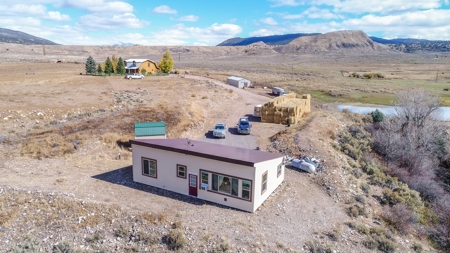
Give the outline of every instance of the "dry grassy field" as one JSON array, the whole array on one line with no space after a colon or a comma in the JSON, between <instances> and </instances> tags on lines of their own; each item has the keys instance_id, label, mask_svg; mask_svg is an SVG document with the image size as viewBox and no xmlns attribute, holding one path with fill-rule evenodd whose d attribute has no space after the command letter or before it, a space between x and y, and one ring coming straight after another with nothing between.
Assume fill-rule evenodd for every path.
<instances>
[{"instance_id":1,"label":"dry grassy field","mask_svg":"<svg viewBox=\"0 0 450 253\"><path fill-rule=\"evenodd\" d=\"M380 215L383 208L374 196L381 196L381 188L372 187L368 193L361 188L364 178L355 177L346 156L332 147L338 133L353 122L353 117L333 110L323 110L321 104L357 103L388 104L394 99L396 92L410 87L423 86L442 96L444 104L450 104L450 92L443 90L450 86L449 58L444 55L356 56L334 55L284 55L255 50L246 52L247 48L172 47L176 68L183 74L168 76L149 76L142 80L127 80L120 76L85 76L83 63L90 54L99 62L114 54L123 57L149 57L157 62L167 47L82 47L47 46L45 57L39 56L40 47L0 44L2 60L0 67L0 249L36 248L44 252L69 249L79 252L159 252L178 250L184 252L305 252L322 249L326 252L374 252L362 243L377 236L395 244L397 252L415 252L414 247L418 245L426 251L436 252L422 237L400 234L382 222ZM312 94L312 113L297 125L289 127L254 122L259 145L275 152L283 150L290 154L313 156L321 160L325 167L322 173L311 175L291 169L286 169L286 180L262 207L252 214L231 209L133 182L130 169L131 161L126 141L133 137L133 123L139 121L166 121L168 128L168 137L201 139L218 120L233 120L239 115L245 115L252 106L249 94L270 98L269 91L263 87L279 86L295 92ZM244 77L253 81L255 88L239 90L220 83L232 75ZM363 198L366 215L355 217L348 211ZM352 74L378 73L385 77L378 79L348 77ZM189 76L205 77L196 80Z\"/></svg>"}]
</instances>

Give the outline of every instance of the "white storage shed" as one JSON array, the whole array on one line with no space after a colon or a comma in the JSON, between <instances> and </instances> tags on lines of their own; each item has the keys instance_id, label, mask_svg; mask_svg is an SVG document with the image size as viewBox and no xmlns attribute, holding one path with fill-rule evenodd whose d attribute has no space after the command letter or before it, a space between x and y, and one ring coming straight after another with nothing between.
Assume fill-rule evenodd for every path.
<instances>
[{"instance_id":1,"label":"white storage shed","mask_svg":"<svg viewBox=\"0 0 450 253\"><path fill-rule=\"evenodd\" d=\"M239 77L232 76L227 78L227 83L233 86L240 88L247 88L251 86L251 81L247 79Z\"/></svg>"}]
</instances>

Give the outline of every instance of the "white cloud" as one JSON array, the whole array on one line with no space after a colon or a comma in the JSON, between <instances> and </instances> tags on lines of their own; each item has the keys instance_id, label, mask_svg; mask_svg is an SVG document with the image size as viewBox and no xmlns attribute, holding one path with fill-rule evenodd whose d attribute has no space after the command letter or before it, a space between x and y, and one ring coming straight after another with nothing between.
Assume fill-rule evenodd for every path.
<instances>
[{"instance_id":1,"label":"white cloud","mask_svg":"<svg viewBox=\"0 0 450 253\"><path fill-rule=\"evenodd\" d=\"M86 10L93 13L105 13L109 14L124 13L133 13L133 6L125 2L119 1L92 0L66 0L61 3L57 6L68 8L77 8Z\"/></svg>"},{"instance_id":2,"label":"white cloud","mask_svg":"<svg viewBox=\"0 0 450 253\"><path fill-rule=\"evenodd\" d=\"M34 16L45 15L46 7L43 5L37 5L17 4L11 5L13 6L0 5L0 11L4 16L9 15L7 16L20 15L29 15Z\"/></svg>"},{"instance_id":3,"label":"white cloud","mask_svg":"<svg viewBox=\"0 0 450 253\"><path fill-rule=\"evenodd\" d=\"M259 29L259 30L252 32L249 33L250 36L258 37L267 36L275 35L274 31L272 30L268 31L270 30L264 29Z\"/></svg>"},{"instance_id":4,"label":"white cloud","mask_svg":"<svg viewBox=\"0 0 450 253\"><path fill-rule=\"evenodd\" d=\"M292 0L270 0L268 1L275 3L271 6L273 7L284 6L297 6L303 4L302 1Z\"/></svg>"},{"instance_id":5,"label":"white cloud","mask_svg":"<svg viewBox=\"0 0 450 253\"><path fill-rule=\"evenodd\" d=\"M410 11L424 9L433 9L438 8L442 5L440 0L413 0L415 1L407 0L385 0L371 1L349 0L345 0L338 3L333 4L336 10L336 11L348 13L397 13L406 11Z\"/></svg>"},{"instance_id":6,"label":"white cloud","mask_svg":"<svg viewBox=\"0 0 450 253\"><path fill-rule=\"evenodd\" d=\"M56 21L69 21L71 20L70 16L65 14L60 14L62 13L58 12L49 11L48 14L49 15L43 18L46 19Z\"/></svg>"},{"instance_id":7,"label":"white cloud","mask_svg":"<svg viewBox=\"0 0 450 253\"><path fill-rule=\"evenodd\" d=\"M15 17L13 18L0 18L0 27L2 27L6 28L20 31L25 32L24 29L26 30L29 27L34 27L42 25L40 19L38 19L30 17Z\"/></svg>"},{"instance_id":8,"label":"white cloud","mask_svg":"<svg viewBox=\"0 0 450 253\"><path fill-rule=\"evenodd\" d=\"M268 18L264 18L260 19L261 22L268 25L276 25L278 24L273 18L269 17Z\"/></svg>"},{"instance_id":9,"label":"white cloud","mask_svg":"<svg viewBox=\"0 0 450 253\"><path fill-rule=\"evenodd\" d=\"M304 18L304 15L302 14L284 14L283 17L285 19L300 19Z\"/></svg>"},{"instance_id":10,"label":"white cloud","mask_svg":"<svg viewBox=\"0 0 450 253\"><path fill-rule=\"evenodd\" d=\"M122 14L110 16L100 16L91 14L80 17L79 20L75 26L80 29L92 31L105 29L108 30L114 30L124 28L141 28L147 26L150 22L139 20L134 14L128 13L124 13L126 14Z\"/></svg>"},{"instance_id":11,"label":"white cloud","mask_svg":"<svg viewBox=\"0 0 450 253\"><path fill-rule=\"evenodd\" d=\"M382 30L386 28L395 27L401 27L407 30L413 27L422 27L426 28L431 29L442 27L450 24L450 10L426 10L424 11L410 12L397 15L380 16L372 15L367 15L360 18L349 19L342 22L347 26L357 26L369 28L376 28Z\"/></svg>"},{"instance_id":12,"label":"white cloud","mask_svg":"<svg viewBox=\"0 0 450 253\"><path fill-rule=\"evenodd\" d=\"M177 10L173 9L166 5L160 5L162 6L155 7L153 11L156 13L167 14L177 14Z\"/></svg>"},{"instance_id":13,"label":"white cloud","mask_svg":"<svg viewBox=\"0 0 450 253\"><path fill-rule=\"evenodd\" d=\"M327 9L321 9L317 7L314 6L310 8L303 12L303 15L313 19L335 19L339 17L337 15L332 13Z\"/></svg>"},{"instance_id":14,"label":"white cloud","mask_svg":"<svg viewBox=\"0 0 450 253\"><path fill-rule=\"evenodd\" d=\"M180 21L195 22L199 19L199 17L194 15L186 15L188 16L183 16L178 19Z\"/></svg>"},{"instance_id":15,"label":"white cloud","mask_svg":"<svg viewBox=\"0 0 450 253\"><path fill-rule=\"evenodd\" d=\"M187 41L195 41L195 43L203 44L208 45L215 45L227 39L234 37L241 32L242 32L242 28L240 26L233 24L218 24L216 23L208 27L203 28L197 27L186 27L185 25L181 24L176 25L164 30L162 30L152 33L152 38L153 36L157 42L158 40L160 45L182 45L191 44Z\"/></svg>"}]
</instances>

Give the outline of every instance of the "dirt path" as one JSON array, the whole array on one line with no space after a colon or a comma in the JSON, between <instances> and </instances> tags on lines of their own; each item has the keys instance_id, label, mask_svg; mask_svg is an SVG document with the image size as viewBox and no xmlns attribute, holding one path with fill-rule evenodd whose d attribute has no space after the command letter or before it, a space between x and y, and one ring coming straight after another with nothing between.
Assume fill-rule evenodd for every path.
<instances>
[{"instance_id":1,"label":"dirt path","mask_svg":"<svg viewBox=\"0 0 450 253\"><path fill-rule=\"evenodd\" d=\"M253 149L257 147L264 147L268 142L268 138L282 130L285 129L285 126L275 124L261 123L259 118L253 117L253 110L255 105L267 103L271 99L268 97L253 93L248 89L241 89L213 79L204 77L189 75L184 75L185 78L199 80L209 81L215 84L231 90L241 96L241 101L230 106L224 118L212 118L206 126L211 130L205 133L199 140L209 142L246 148ZM251 135L238 135L236 128L237 121L243 117L248 117L252 124ZM228 130L227 135L225 139L215 139L212 135L212 130L215 124L220 122L227 124Z\"/></svg>"}]
</instances>

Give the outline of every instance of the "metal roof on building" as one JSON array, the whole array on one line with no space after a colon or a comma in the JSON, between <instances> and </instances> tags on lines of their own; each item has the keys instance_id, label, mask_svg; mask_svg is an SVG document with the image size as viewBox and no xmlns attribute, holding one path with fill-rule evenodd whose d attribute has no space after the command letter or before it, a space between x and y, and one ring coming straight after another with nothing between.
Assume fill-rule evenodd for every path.
<instances>
[{"instance_id":1,"label":"metal roof on building","mask_svg":"<svg viewBox=\"0 0 450 253\"><path fill-rule=\"evenodd\" d=\"M283 154L272 153L263 151L230 146L223 145L193 140L183 139L139 139L135 140L130 140L131 144L164 150L211 159L248 166L255 166L256 163L267 161L283 157Z\"/></svg>"},{"instance_id":2,"label":"metal roof on building","mask_svg":"<svg viewBox=\"0 0 450 253\"><path fill-rule=\"evenodd\" d=\"M246 80L247 80L247 79L239 77L234 76L230 76L230 77L227 78L229 79L237 81Z\"/></svg>"},{"instance_id":3,"label":"metal roof on building","mask_svg":"<svg viewBox=\"0 0 450 253\"><path fill-rule=\"evenodd\" d=\"M147 61L152 61L148 59L129 59L125 60L125 62L129 63L127 62L132 62L141 63Z\"/></svg>"},{"instance_id":4,"label":"metal roof on building","mask_svg":"<svg viewBox=\"0 0 450 253\"><path fill-rule=\"evenodd\" d=\"M136 62L136 64L137 65L133 66L133 62L130 63L129 62L125 68L128 69L138 69L141 65L141 63Z\"/></svg>"},{"instance_id":5,"label":"metal roof on building","mask_svg":"<svg viewBox=\"0 0 450 253\"><path fill-rule=\"evenodd\" d=\"M135 135L136 137L141 136L149 136L162 135L166 135L166 126L165 122L136 122L134 125L135 131Z\"/></svg>"}]
</instances>

